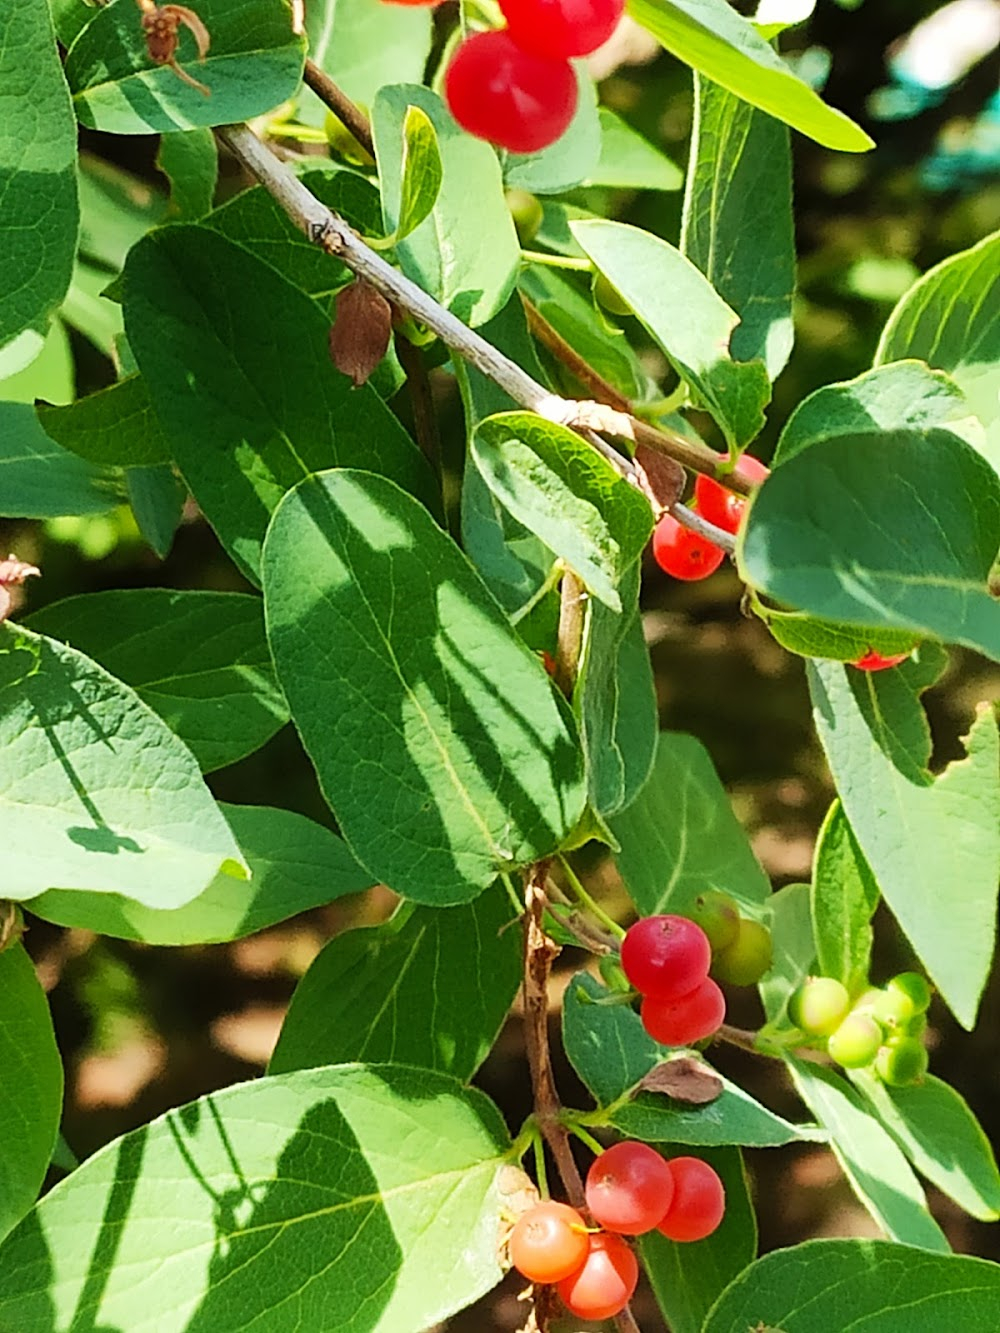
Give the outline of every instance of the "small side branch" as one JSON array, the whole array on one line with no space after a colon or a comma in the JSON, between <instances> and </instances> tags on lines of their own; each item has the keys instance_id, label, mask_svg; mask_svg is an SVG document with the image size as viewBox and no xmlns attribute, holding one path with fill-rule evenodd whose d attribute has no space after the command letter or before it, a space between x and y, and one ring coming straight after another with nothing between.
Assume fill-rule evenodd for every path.
<instances>
[{"instance_id":1,"label":"small side branch","mask_svg":"<svg viewBox=\"0 0 1000 1333\"><path fill-rule=\"evenodd\" d=\"M375 151L369 120L362 111L314 61L306 59L303 80L320 99L342 122L365 151L374 159Z\"/></svg>"}]
</instances>

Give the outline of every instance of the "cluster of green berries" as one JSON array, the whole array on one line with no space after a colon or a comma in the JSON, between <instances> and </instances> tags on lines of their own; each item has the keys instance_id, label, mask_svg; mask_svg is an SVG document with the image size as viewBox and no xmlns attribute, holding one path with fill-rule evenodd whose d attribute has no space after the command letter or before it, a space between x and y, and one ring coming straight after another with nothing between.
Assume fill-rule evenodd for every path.
<instances>
[{"instance_id":1,"label":"cluster of green berries","mask_svg":"<svg viewBox=\"0 0 1000 1333\"><path fill-rule=\"evenodd\" d=\"M904 972L892 978L883 988L870 988L853 1004L845 986L834 978L812 976L793 993L789 1003L789 1018L815 1045L824 1042L831 1060L847 1069L872 1067L877 1076L889 1086L905 1086L919 1081L927 1071L928 1059L922 1037L927 1025L926 1011L932 994L926 979L916 972Z\"/></svg>"},{"instance_id":2,"label":"cluster of green berries","mask_svg":"<svg viewBox=\"0 0 1000 1333\"><path fill-rule=\"evenodd\" d=\"M772 963L772 942L769 930L759 922L741 915L738 904L731 896L719 890L707 890L696 897L690 916L704 931L709 941L712 952L710 975L718 981L728 985L755 986L769 970Z\"/></svg>"},{"instance_id":3,"label":"cluster of green berries","mask_svg":"<svg viewBox=\"0 0 1000 1333\"><path fill-rule=\"evenodd\" d=\"M557 140L569 126L577 106L577 81L570 60L592 53L611 36L623 12L624 0L499 0L507 27L503 29L474 33L460 43L446 71L444 87L447 104L457 122L471 134L514 152L535 153Z\"/></svg>"},{"instance_id":4,"label":"cluster of green berries","mask_svg":"<svg viewBox=\"0 0 1000 1333\"><path fill-rule=\"evenodd\" d=\"M606 1149L591 1165L585 1185L586 1208L594 1225L590 1226L581 1212L561 1202L543 1201L520 1216L508 1240L511 1263L524 1277L536 1284L555 1285L567 1310L576 1317L591 1320L607 1319L621 1312L630 1300L638 1281L638 1262L626 1238L657 1230L672 1241L689 1242L706 1238L721 1224L725 1209L724 1184L711 1166L694 1156L666 1159L645 1143L626 1141Z\"/></svg>"}]
</instances>

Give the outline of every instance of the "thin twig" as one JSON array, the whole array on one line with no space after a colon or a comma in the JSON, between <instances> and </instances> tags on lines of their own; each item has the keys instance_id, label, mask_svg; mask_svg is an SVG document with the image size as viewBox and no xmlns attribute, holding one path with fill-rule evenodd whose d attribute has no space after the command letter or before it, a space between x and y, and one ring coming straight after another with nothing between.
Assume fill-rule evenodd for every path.
<instances>
[{"instance_id":1,"label":"thin twig","mask_svg":"<svg viewBox=\"0 0 1000 1333\"><path fill-rule=\"evenodd\" d=\"M736 551L736 540L733 534L708 521L695 511L678 502L671 506L670 511L677 520L685 526L731 555Z\"/></svg>"},{"instance_id":2,"label":"thin twig","mask_svg":"<svg viewBox=\"0 0 1000 1333\"><path fill-rule=\"evenodd\" d=\"M521 293L521 300L527 319L529 331L569 372L596 400L604 403L618 411L629 414L632 408L631 402L593 368L552 325L531 300Z\"/></svg>"},{"instance_id":3,"label":"thin twig","mask_svg":"<svg viewBox=\"0 0 1000 1333\"><path fill-rule=\"evenodd\" d=\"M426 365L421 350L399 333L395 340L396 351L406 376L406 383L412 409L414 429L417 442L439 477L441 473L441 441L438 421Z\"/></svg>"},{"instance_id":4,"label":"thin twig","mask_svg":"<svg viewBox=\"0 0 1000 1333\"><path fill-rule=\"evenodd\" d=\"M306 59L303 77L304 81L320 99L343 123L364 150L374 159L375 151L369 120L364 113L314 61Z\"/></svg>"}]
</instances>

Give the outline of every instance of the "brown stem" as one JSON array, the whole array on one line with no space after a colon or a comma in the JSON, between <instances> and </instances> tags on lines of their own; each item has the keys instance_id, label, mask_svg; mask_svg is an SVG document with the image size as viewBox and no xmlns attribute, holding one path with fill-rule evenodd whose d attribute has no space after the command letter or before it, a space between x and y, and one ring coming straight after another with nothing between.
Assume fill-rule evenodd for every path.
<instances>
[{"instance_id":1,"label":"brown stem","mask_svg":"<svg viewBox=\"0 0 1000 1333\"><path fill-rule=\"evenodd\" d=\"M414 429L417 442L439 477L441 472L441 443L439 427L427 369L421 350L399 333L395 340L396 351L406 376L407 389L412 409Z\"/></svg>"},{"instance_id":2,"label":"brown stem","mask_svg":"<svg viewBox=\"0 0 1000 1333\"><path fill-rule=\"evenodd\" d=\"M632 1314L629 1305L615 1317L613 1321L618 1333L642 1333Z\"/></svg>"},{"instance_id":3,"label":"brown stem","mask_svg":"<svg viewBox=\"0 0 1000 1333\"><path fill-rule=\"evenodd\" d=\"M552 963L560 948L544 933L543 918L546 904L545 887L548 863L540 862L533 865L527 875L525 893L523 990L526 1046L531 1077L536 1121L555 1161L567 1197L572 1206L579 1208L586 1206L583 1183L570 1148L568 1132L559 1120L561 1108L552 1068L548 1038L548 985Z\"/></svg>"},{"instance_id":4,"label":"brown stem","mask_svg":"<svg viewBox=\"0 0 1000 1333\"><path fill-rule=\"evenodd\" d=\"M521 299L531 334L559 361L593 398L625 414L631 413L631 402L593 368L549 322L534 304L522 292Z\"/></svg>"},{"instance_id":5,"label":"brown stem","mask_svg":"<svg viewBox=\"0 0 1000 1333\"><path fill-rule=\"evenodd\" d=\"M340 119L360 145L374 160L375 150L369 120L365 114L314 61L306 59L303 77L304 81L328 108Z\"/></svg>"},{"instance_id":6,"label":"brown stem","mask_svg":"<svg viewBox=\"0 0 1000 1333\"><path fill-rule=\"evenodd\" d=\"M567 698L572 697L578 671L582 644L587 593L581 580L571 571L567 570L563 577L560 592L560 607L554 677L555 683Z\"/></svg>"}]
</instances>

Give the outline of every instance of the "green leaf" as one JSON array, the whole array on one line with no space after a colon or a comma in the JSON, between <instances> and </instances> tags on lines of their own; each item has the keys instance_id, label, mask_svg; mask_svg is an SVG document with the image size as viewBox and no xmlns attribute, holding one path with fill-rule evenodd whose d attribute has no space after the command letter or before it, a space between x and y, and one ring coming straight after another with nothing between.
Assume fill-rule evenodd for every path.
<instances>
[{"instance_id":1,"label":"green leaf","mask_svg":"<svg viewBox=\"0 0 1000 1333\"><path fill-rule=\"evenodd\" d=\"M269 529L263 560L268 637L292 713L347 842L365 868L403 895L436 907L470 901L506 866L528 863L556 850L577 823L585 801L581 753L563 701L553 690L541 664L520 641L464 556L421 506L382 477L343 469L304 480L280 505Z\"/></svg>"},{"instance_id":2,"label":"green leaf","mask_svg":"<svg viewBox=\"0 0 1000 1333\"><path fill-rule=\"evenodd\" d=\"M220 869L242 879L246 873L240 852L189 751L130 689L74 649L10 624L0 627L0 809L6 810L4 896L24 900L52 887L118 892L154 907L177 907L198 895Z\"/></svg>"},{"instance_id":3,"label":"green leaf","mask_svg":"<svg viewBox=\"0 0 1000 1333\"><path fill-rule=\"evenodd\" d=\"M0 380L0 402L15 402L33 404L38 397L50 403L64 404L72 402L76 395L74 362L66 327L62 320L56 316L51 322L40 352L31 362L18 372Z\"/></svg>"},{"instance_id":4,"label":"green leaf","mask_svg":"<svg viewBox=\"0 0 1000 1333\"><path fill-rule=\"evenodd\" d=\"M160 559L165 559L171 548L176 531L181 521L188 491L170 466L162 465L150 467L132 467L125 472L129 504L143 538Z\"/></svg>"},{"instance_id":5,"label":"green leaf","mask_svg":"<svg viewBox=\"0 0 1000 1333\"><path fill-rule=\"evenodd\" d=\"M671 53L729 91L827 147L850 152L866 151L875 146L871 138L844 114L826 105L817 94L794 74L763 37L723 0L629 0L627 12Z\"/></svg>"},{"instance_id":6,"label":"green leaf","mask_svg":"<svg viewBox=\"0 0 1000 1333\"><path fill-rule=\"evenodd\" d=\"M656 146L632 128L629 124L607 108L599 107L598 114L601 136L600 156L598 162L584 182L588 186L604 186L612 188L672 191L680 189L685 178L679 167Z\"/></svg>"},{"instance_id":7,"label":"green leaf","mask_svg":"<svg viewBox=\"0 0 1000 1333\"><path fill-rule=\"evenodd\" d=\"M118 505L117 480L109 470L92 465L61 447L48 437L37 420L34 408L28 404L0 402L0 514L6 517L37 518L104 513Z\"/></svg>"},{"instance_id":8,"label":"green leaf","mask_svg":"<svg viewBox=\"0 0 1000 1333\"><path fill-rule=\"evenodd\" d=\"M918 696L938 675L940 654L922 652L918 661L872 675L834 664L814 663L807 667L814 718L847 818L886 901L959 1022L971 1029L992 959L1000 862L1000 746L993 709L982 705L965 743L967 758L951 762L936 778L929 773L930 735Z\"/></svg>"},{"instance_id":9,"label":"green leaf","mask_svg":"<svg viewBox=\"0 0 1000 1333\"><path fill-rule=\"evenodd\" d=\"M829 809L818 837L814 857L811 897L812 918L819 974L841 981L852 994L859 994L868 983L873 935L871 921L880 899L879 888L851 827L840 800L835 800Z\"/></svg>"},{"instance_id":10,"label":"green leaf","mask_svg":"<svg viewBox=\"0 0 1000 1333\"><path fill-rule=\"evenodd\" d=\"M639 559L653 529L653 516L649 501L620 474L596 449L567 428L524 411L499 414L478 424L470 442L476 466L491 490L516 519L572 568L595 597L616 613L622 605L617 586L628 569Z\"/></svg>"},{"instance_id":11,"label":"green leaf","mask_svg":"<svg viewBox=\"0 0 1000 1333\"><path fill-rule=\"evenodd\" d=\"M168 178L170 185L170 202L169 215L171 219L198 220L211 210L217 183L218 169L218 146L214 135L208 127L182 132L167 133L162 136L155 164Z\"/></svg>"},{"instance_id":12,"label":"green leaf","mask_svg":"<svg viewBox=\"0 0 1000 1333\"><path fill-rule=\"evenodd\" d=\"M735 361L763 360L773 381L787 362L794 340L792 306L796 280L789 135L786 127L710 80L696 75L695 127L684 205L681 250L705 275L721 297L740 318L729 345Z\"/></svg>"},{"instance_id":13,"label":"green leaf","mask_svg":"<svg viewBox=\"0 0 1000 1333\"><path fill-rule=\"evenodd\" d=\"M5 1147L0 1157L0 1238L6 1235L35 1202L48 1170L59 1130L63 1090L63 1071L46 996L36 976L34 966L20 943L0 951L0 1065L4 1072L0 1085L0 1136Z\"/></svg>"},{"instance_id":14,"label":"green leaf","mask_svg":"<svg viewBox=\"0 0 1000 1333\"><path fill-rule=\"evenodd\" d=\"M601 816L608 817L631 804L648 779L655 758L658 735L658 713L652 669L644 638L638 599L640 581L638 563L632 567L621 587L623 610L617 614L595 600L589 605L581 660L574 692L574 705L587 758L590 804Z\"/></svg>"},{"instance_id":15,"label":"green leaf","mask_svg":"<svg viewBox=\"0 0 1000 1333\"><path fill-rule=\"evenodd\" d=\"M815 957L808 885L792 883L785 886L770 897L767 924L771 934L772 948L772 965L758 984L769 1023L782 1022L790 995L813 970Z\"/></svg>"},{"instance_id":16,"label":"green leaf","mask_svg":"<svg viewBox=\"0 0 1000 1333\"><path fill-rule=\"evenodd\" d=\"M46 3L6 4L0 40L0 193L4 205L0 217L0 347L15 353L19 362L1 372L5 375L18 370L40 352L47 323L61 303L69 285L77 241L79 214L76 174L76 128Z\"/></svg>"},{"instance_id":17,"label":"green leaf","mask_svg":"<svg viewBox=\"0 0 1000 1333\"><path fill-rule=\"evenodd\" d=\"M817 618L803 613L779 610L752 596L748 605L764 623L776 641L787 650L801 656L854 663L873 650L887 656L909 653L920 640L913 632L862 627Z\"/></svg>"},{"instance_id":18,"label":"green leaf","mask_svg":"<svg viewBox=\"0 0 1000 1333\"><path fill-rule=\"evenodd\" d=\"M122 313L119 305L104 294L109 284L109 273L79 258L74 268L72 281L60 311L65 322L82 334L100 352L111 360L115 359L117 342L122 332Z\"/></svg>"},{"instance_id":19,"label":"green leaf","mask_svg":"<svg viewBox=\"0 0 1000 1333\"><path fill-rule=\"evenodd\" d=\"M698 1242L679 1243L671 1241L654 1229L638 1241L641 1258L661 1311L672 1333L701 1333L706 1314L720 1294L757 1255L757 1227L749 1192L749 1183L740 1150L731 1147L699 1149L697 1156L710 1164L722 1180L725 1192L726 1208L722 1223L712 1235Z\"/></svg>"},{"instance_id":20,"label":"green leaf","mask_svg":"<svg viewBox=\"0 0 1000 1333\"><path fill-rule=\"evenodd\" d=\"M743 1272L721 1297L706 1322L703 1333L733 1333L746 1327L794 1333L900 1333L939 1333L946 1328L966 1333L995 1333L997 1301L1000 1297L1000 1269L995 1263L963 1256L943 1256L907 1246L867 1240L814 1240L763 1257Z\"/></svg>"},{"instance_id":21,"label":"green leaf","mask_svg":"<svg viewBox=\"0 0 1000 1333\"><path fill-rule=\"evenodd\" d=\"M164 221L168 200L146 180L87 152L81 154L79 181L81 214L80 255L98 267L118 272L124 264L128 252L149 229ZM86 11L91 18L97 14L97 7L88 7Z\"/></svg>"},{"instance_id":22,"label":"green leaf","mask_svg":"<svg viewBox=\"0 0 1000 1333\"><path fill-rule=\"evenodd\" d=\"M111 386L88 395L66 406L38 406L38 418L47 436L64 448L97 465L152 466L169 460L169 448L151 406L146 382L141 375L132 375Z\"/></svg>"},{"instance_id":23,"label":"green leaf","mask_svg":"<svg viewBox=\"0 0 1000 1333\"><path fill-rule=\"evenodd\" d=\"M889 1238L930 1250L948 1251L948 1242L928 1210L923 1190L894 1140L865 1107L858 1093L837 1073L817 1065L787 1057L787 1065L798 1094L832 1136L832 1148L858 1198Z\"/></svg>"},{"instance_id":24,"label":"green leaf","mask_svg":"<svg viewBox=\"0 0 1000 1333\"><path fill-rule=\"evenodd\" d=\"M519 243L504 197L499 163L492 147L461 130L437 94L416 84L382 87L372 108L372 126L382 191L384 225L389 235L399 229L403 207L405 123L412 107L426 114L436 135L442 171L440 187L429 216L395 248L402 271L464 321L475 326L489 319L505 304L515 284L520 257Z\"/></svg>"},{"instance_id":25,"label":"green leaf","mask_svg":"<svg viewBox=\"0 0 1000 1333\"><path fill-rule=\"evenodd\" d=\"M551 145L534 153L526 154L505 153L503 171L505 187L523 189L534 194L561 194L584 182L598 166L601 153L601 126L599 121L595 86L584 61L575 61L574 65L577 81L578 99L575 114L567 130Z\"/></svg>"},{"instance_id":26,"label":"green leaf","mask_svg":"<svg viewBox=\"0 0 1000 1333\"><path fill-rule=\"evenodd\" d=\"M857 1070L850 1076L877 1112L877 1116L919 1172L974 1217L989 1223L1000 1218L1000 1177L992 1147L976 1117L958 1092L943 1081L927 1074L919 1084L898 1088L886 1086L868 1070Z\"/></svg>"},{"instance_id":27,"label":"green leaf","mask_svg":"<svg viewBox=\"0 0 1000 1333\"><path fill-rule=\"evenodd\" d=\"M419 106L408 106L403 121L403 151L401 164L400 197L396 235L399 240L409 235L430 215L438 196L443 178L443 168L434 125L426 113Z\"/></svg>"},{"instance_id":28,"label":"green leaf","mask_svg":"<svg viewBox=\"0 0 1000 1333\"><path fill-rule=\"evenodd\" d=\"M1000 542L1000 479L984 459L947 430L935 429L848 435L817 442L776 469L759 490L738 538L737 557L742 578L770 597L826 620L902 629L967 645L1000 660L1000 609L987 592L986 580ZM900 477L919 478L919 485L900 486Z\"/></svg>"},{"instance_id":29,"label":"green leaf","mask_svg":"<svg viewBox=\"0 0 1000 1333\"><path fill-rule=\"evenodd\" d=\"M824 1138L812 1126L792 1124L761 1105L739 1087L718 1075L723 1088L718 1099L706 1105L697 1106L673 1100L662 1094L638 1090L642 1079L665 1060L667 1052L645 1032L638 1015L629 1006L597 1004L609 994L594 978L582 972L573 977L563 999L563 1042L568 1059L601 1108L606 1108L599 1122L611 1124L627 1135L649 1142L674 1142L689 1145L740 1144L759 1147L778 1146L801 1139Z\"/></svg>"},{"instance_id":30,"label":"green leaf","mask_svg":"<svg viewBox=\"0 0 1000 1333\"><path fill-rule=\"evenodd\" d=\"M48 0L59 41L67 48L83 28L95 16L95 8L85 0Z\"/></svg>"},{"instance_id":31,"label":"green leaf","mask_svg":"<svg viewBox=\"0 0 1000 1333\"><path fill-rule=\"evenodd\" d=\"M747 836L735 816L708 753L696 738L681 733L661 732L652 775L630 807L609 821L620 846L616 864L641 915L690 910L697 895L709 889L720 889L736 898L745 914L757 918L770 895L770 883L752 853Z\"/></svg>"},{"instance_id":32,"label":"green leaf","mask_svg":"<svg viewBox=\"0 0 1000 1333\"><path fill-rule=\"evenodd\" d=\"M260 748L288 719L288 710L276 680L264 632L262 603L258 597L235 593L147 588L89 593L64 599L37 612L27 621L31 629L72 645L131 687L190 749L205 772L234 763Z\"/></svg>"},{"instance_id":33,"label":"green leaf","mask_svg":"<svg viewBox=\"0 0 1000 1333\"><path fill-rule=\"evenodd\" d=\"M338 1333L414 1333L470 1304L500 1280L496 1239L504 1201L501 1176L509 1141L498 1112L485 1096L439 1074L390 1066L348 1066L298 1072L237 1085L180 1108L105 1146L50 1192L0 1249L0 1326L21 1329L78 1323L81 1310L94 1327L126 1329L133 1333L217 1333L224 1328L253 1327L261 1333L287 1333L291 1321L314 1330L328 1324L333 1310Z\"/></svg>"},{"instance_id":34,"label":"green leaf","mask_svg":"<svg viewBox=\"0 0 1000 1333\"><path fill-rule=\"evenodd\" d=\"M181 907L165 910L151 908L116 894L51 890L31 900L30 911L43 919L65 926L83 927L105 935L157 945L205 944L242 938L303 912L371 887L372 877L355 862L343 841L327 829L294 812L276 808L222 804L221 808L251 871L251 880L239 883L221 872L197 897Z\"/></svg>"},{"instance_id":35,"label":"green leaf","mask_svg":"<svg viewBox=\"0 0 1000 1333\"><path fill-rule=\"evenodd\" d=\"M968 402L955 380L942 371L934 371L920 361L903 360L876 367L849 381L823 386L801 401L784 426L771 463L776 467L818 441L838 436L867 435L877 431L926 431L938 427L951 431L981 451L982 432Z\"/></svg>"},{"instance_id":36,"label":"green leaf","mask_svg":"<svg viewBox=\"0 0 1000 1333\"><path fill-rule=\"evenodd\" d=\"M176 224L147 237L132 251L125 272L125 315L130 341L147 382L152 404L187 484L231 555L252 579L259 576L260 547L270 515L283 494L305 476L330 466L353 465L384 473L433 504L436 492L433 475L423 455L370 387L356 388L331 365L328 348L329 322L317 305L262 261L214 232L190 224Z\"/></svg>"},{"instance_id":37,"label":"green leaf","mask_svg":"<svg viewBox=\"0 0 1000 1333\"><path fill-rule=\"evenodd\" d=\"M311 0L306 7L305 22L310 58L325 71L350 99L368 109L373 106L377 92L387 84L421 82L431 49L432 35L432 12L429 8L395 4L373 6L369 0ZM305 123L322 127L330 114L325 106L309 88L301 89L298 114Z\"/></svg>"},{"instance_id":38,"label":"green leaf","mask_svg":"<svg viewBox=\"0 0 1000 1333\"><path fill-rule=\"evenodd\" d=\"M986 457L1000 471L1000 231L970 249L950 257L924 275L902 298L887 322L876 355L877 365L907 357L916 357L950 374L987 430Z\"/></svg>"},{"instance_id":39,"label":"green leaf","mask_svg":"<svg viewBox=\"0 0 1000 1333\"><path fill-rule=\"evenodd\" d=\"M303 67L305 39L293 31L291 8L281 0L198 0L197 15L210 33L211 45L204 61L198 61L195 37L181 26L176 59L184 71L209 88L209 96L183 82L169 65L155 65L149 56L139 14L132 0L116 0L102 9L80 33L67 53L65 68L78 120L87 127L117 134L145 134L228 124L261 115L291 97L298 87Z\"/></svg>"},{"instance_id":40,"label":"green leaf","mask_svg":"<svg viewBox=\"0 0 1000 1333\"><path fill-rule=\"evenodd\" d=\"M735 362L730 355L731 337L740 320L699 269L675 248L654 235L623 223L596 220L570 223L571 231L582 248L635 312L700 403L712 414L731 446L743 447L759 433L764 421L763 410L771 395L766 367L760 362ZM677 317L678 308L686 312L684 320Z\"/></svg>"},{"instance_id":41,"label":"green leaf","mask_svg":"<svg viewBox=\"0 0 1000 1333\"><path fill-rule=\"evenodd\" d=\"M498 883L469 905L442 909L404 905L391 920L377 927L349 930L330 940L297 986L269 1067L270 1074L354 1060L396 1063L437 1070L468 1083L491 1050L520 985L522 944L509 899Z\"/></svg>"}]
</instances>

